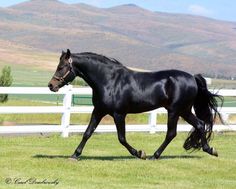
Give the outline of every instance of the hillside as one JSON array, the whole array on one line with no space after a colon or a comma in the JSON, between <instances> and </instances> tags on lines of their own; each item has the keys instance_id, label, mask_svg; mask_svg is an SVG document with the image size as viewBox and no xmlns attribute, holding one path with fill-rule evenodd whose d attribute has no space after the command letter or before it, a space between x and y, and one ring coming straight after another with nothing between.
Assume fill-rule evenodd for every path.
<instances>
[{"instance_id":1,"label":"hillside","mask_svg":"<svg viewBox=\"0 0 236 189\"><path fill-rule=\"evenodd\" d=\"M3 40L0 40L0 70L7 65L11 65L11 69L13 77L13 86L47 86L48 82L55 70L55 68L58 62L58 56L60 56L60 53L52 53L28 47L27 46Z\"/></svg>"},{"instance_id":2,"label":"hillside","mask_svg":"<svg viewBox=\"0 0 236 189\"><path fill-rule=\"evenodd\" d=\"M201 73L212 76L236 77L236 23L226 22L200 17L187 15L152 12L132 4L118 6L106 9L102 9L84 4L77 4L69 5L56 0L33 0L9 7L0 9L0 44L3 48L1 41L7 41L34 49L35 52L46 52L58 54L64 49L70 48L72 52L90 51L103 54L117 59L127 66L135 67L152 70L159 70L163 69L176 68L188 71L192 73Z\"/></svg>"}]
</instances>

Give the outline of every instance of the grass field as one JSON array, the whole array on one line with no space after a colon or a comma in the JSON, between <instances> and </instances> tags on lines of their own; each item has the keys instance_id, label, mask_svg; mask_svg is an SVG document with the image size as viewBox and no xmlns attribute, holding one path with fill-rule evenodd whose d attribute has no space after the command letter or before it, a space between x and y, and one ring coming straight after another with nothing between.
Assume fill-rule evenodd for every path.
<instances>
[{"instance_id":1,"label":"grass field","mask_svg":"<svg viewBox=\"0 0 236 189\"><path fill-rule=\"evenodd\" d=\"M62 138L57 135L45 136L17 136L1 137L0 142L1 149L0 156L0 189L10 188L29 188L33 189L44 188L83 189L88 188L93 189L127 189L144 189L165 189L167 188L194 189L204 188L211 189L221 188L234 189L236 185L236 133L227 133L215 134L215 138L211 144L216 147L219 153L218 159L200 151L189 154L185 152L182 146L187 133L180 133L168 147L160 160L154 161L136 159L130 156L128 152L118 142L116 134L112 134L95 134L88 143L81 158L78 162L74 162L67 159L72 153L81 139L82 135L73 136L66 138ZM135 147L145 150L147 154L151 155L164 138L165 134L161 133L152 135L147 133L127 133L127 140ZM57 180L58 184L30 184L27 180L33 178L40 182L46 179L49 183ZM7 185L6 181L11 183Z\"/></svg>"},{"instance_id":2,"label":"grass field","mask_svg":"<svg viewBox=\"0 0 236 189\"><path fill-rule=\"evenodd\" d=\"M215 89L235 89L236 87L236 80L232 80L218 79L212 79L212 85L211 83L210 88Z\"/></svg>"}]
</instances>

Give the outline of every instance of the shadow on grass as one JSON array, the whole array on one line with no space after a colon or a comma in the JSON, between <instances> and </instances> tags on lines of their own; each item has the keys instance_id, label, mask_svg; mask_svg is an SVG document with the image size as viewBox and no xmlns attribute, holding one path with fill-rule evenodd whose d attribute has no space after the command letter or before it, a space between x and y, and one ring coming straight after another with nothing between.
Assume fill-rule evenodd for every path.
<instances>
[{"instance_id":1,"label":"shadow on grass","mask_svg":"<svg viewBox=\"0 0 236 189\"><path fill-rule=\"evenodd\" d=\"M201 159L202 157L201 156L191 155L170 155L168 156L162 156L159 158L160 160L165 159Z\"/></svg>"},{"instance_id":2,"label":"shadow on grass","mask_svg":"<svg viewBox=\"0 0 236 189\"><path fill-rule=\"evenodd\" d=\"M80 156L78 160L80 161L83 160L96 160L107 161L120 160L135 159L135 157L129 156ZM60 155L46 155L38 154L34 156L32 157L34 158L36 158L41 159L39 158L46 159L68 159L72 156Z\"/></svg>"},{"instance_id":3,"label":"shadow on grass","mask_svg":"<svg viewBox=\"0 0 236 189\"><path fill-rule=\"evenodd\" d=\"M107 161L122 160L139 159L132 156L82 156L78 159L79 161L84 160L94 160ZM170 155L168 156L161 156L158 160L176 159L199 159L203 158L201 156L187 155L180 155L178 156L174 155ZM70 157L71 156L63 155L50 155L38 154L34 156L33 157L33 158L44 159L69 159Z\"/></svg>"}]
</instances>

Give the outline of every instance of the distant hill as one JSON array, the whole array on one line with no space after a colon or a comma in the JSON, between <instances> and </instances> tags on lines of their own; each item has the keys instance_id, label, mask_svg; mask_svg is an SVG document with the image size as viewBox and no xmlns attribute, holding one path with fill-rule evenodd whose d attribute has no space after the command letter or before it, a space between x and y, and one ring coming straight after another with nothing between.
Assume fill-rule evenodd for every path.
<instances>
[{"instance_id":1,"label":"distant hill","mask_svg":"<svg viewBox=\"0 0 236 189\"><path fill-rule=\"evenodd\" d=\"M173 14L154 12L147 10L132 4L123 5L111 8L103 9L83 4L77 4L69 5L56 0L32 0L17 5L6 8L0 8L0 46L2 41L9 41L13 43L23 45L41 51L46 51L59 54L61 50L69 48L74 52L90 51L106 55L117 59L127 66L136 67L149 70L174 69L181 69L193 73L203 73L206 75L214 77L236 77L236 23L220 21L203 17L178 14Z\"/></svg>"}]
</instances>

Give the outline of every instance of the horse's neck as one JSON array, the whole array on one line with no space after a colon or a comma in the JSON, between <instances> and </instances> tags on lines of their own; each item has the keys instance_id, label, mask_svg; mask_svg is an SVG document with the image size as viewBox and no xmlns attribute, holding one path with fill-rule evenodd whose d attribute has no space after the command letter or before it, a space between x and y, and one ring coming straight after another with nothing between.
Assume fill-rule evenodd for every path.
<instances>
[{"instance_id":1,"label":"horse's neck","mask_svg":"<svg viewBox=\"0 0 236 189\"><path fill-rule=\"evenodd\" d=\"M95 63L91 61L92 62L87 61L89 62L77 63L76 66L76 70L77 70L79 74L80 72L79 76L83 78L88 84L91 88L95 89L101 85L103 81L105 81L106 80L107 72L108 71L106 67L102 67L102 65L96 64Z\"/></svg>"}]
</instances>

